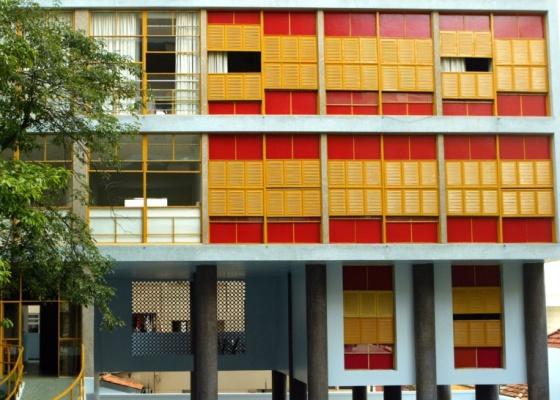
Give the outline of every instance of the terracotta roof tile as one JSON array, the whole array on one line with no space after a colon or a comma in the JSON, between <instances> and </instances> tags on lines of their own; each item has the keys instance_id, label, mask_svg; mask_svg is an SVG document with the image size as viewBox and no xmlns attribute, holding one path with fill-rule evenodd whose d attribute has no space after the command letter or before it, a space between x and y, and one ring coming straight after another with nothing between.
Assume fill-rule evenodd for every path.
<instances>
[{"instance_id":1,"label":"terracotta roof tile","mask_svg":"<svg viewBox=\"0 0 560 400\"><path fill-rule=\"evenodd\" d=\"M109 373L107 374L101 375L100 379L103 381L139 390L143 390L145 385L133 379L119 377Z\"/></svg>"}]
</instances>

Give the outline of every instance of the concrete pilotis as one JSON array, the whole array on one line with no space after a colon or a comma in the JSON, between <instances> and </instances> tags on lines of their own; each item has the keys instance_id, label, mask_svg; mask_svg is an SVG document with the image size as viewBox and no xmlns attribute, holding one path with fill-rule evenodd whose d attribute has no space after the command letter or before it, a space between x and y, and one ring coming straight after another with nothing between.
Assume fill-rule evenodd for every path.
<instances>
[{"instance_id":1,"label":"concrete pilotis","mask_svg":"<svg viewBox=\"0 0 560 400\"><path fill-rule=\"evenodd\" d=\"M308 395L310 400L328 400L328 372L327 339L326 274L326 265L306 265L306 306L307 328L307 356L308 378Z\"/></svg>"},{"instance_id":2,"label":"concrete pilotis","mask_svg":"<svg viewBox=\"0 0 560 400\"><path fill-rule=\"evenodd\" d=\"M449 385L438 385L437 388L438 395L437 400L452 400L451 391L451 386Z\"/></svg>"},{"instance_id":3,"label":"concrete pilotis","mask_svg":"<svg viewBox=\"0 0 560 400\"><path fill-rule=\"evenodd\" d=\"M499 385L475 385L475 400L499 400Z\"/></svg>"},{"instance_id":4,"label":"concrete pilotis","mask_svg":"<svg viewBox=\"0 0 560 400\"><path fill-rule=\"evenodd\" d=\"M217 400L218 396L218 381L217 377L218 365L217 332L217 267L214 265L197 266L194 313L194 335L195 341L194 354L195 356L194 361L196 388L196 400Z\"/></svg>"},{"instance_id":5,"label":"concrete pilotis","mask_svg":"<svg viewBox=\"0 0 560 400\"><path fill-rule=\"evenodd\" d=\"M273 370L272 373L272 400L286 400L286 391L287 387L286 384L287 380L285 374L279 371Z\"/></svg>"},{"instance_id":6,"label":"concrete pilotis","mask_svg":"<svg viewBox=\"0 0 560 400\"><path fill-rule=\"evenodd\" d=\"M549 385L548 356L548 351L546 323L546 305L544 281L544 263L525 263L523 267L524 297L525 339L525 345L527 369L527 378L529 399L550 400Z\"/></svg>"},{"instance_id":7,"label":"concrete pilotis","mask_svg":"<svg viewBox=\"0 0 560 400\"><path fill-rule=\"evenodd\" d=\"M352 387L352 400L367 400L367 387L365 386L356 386Z\"/></svg>"},{"instance_id":8,"label":"concrete pilotis","mask_svg":"<svg viewBox=\"0 0 560 400\"><path fill-rule=\"evenodd\" d=\"M402 387L400 386L384 386L384 392L383 399L386 400L401 400L402 398Z\"/></svg>"},{"instance_id":9,"label":"concrete pilotis","mask_svg":"<svg viewBox=\"0 0 560 400\"><path fill-rule=\"evenodd\" d=\"M413 266L413 284L414 318L415 352L416 363L415 367L416 375L417 400L433 400L437 398L436 362L435 339L435 317L434 294L434 269L433 264L417 264Z\"/></svg>"}]
</instances>

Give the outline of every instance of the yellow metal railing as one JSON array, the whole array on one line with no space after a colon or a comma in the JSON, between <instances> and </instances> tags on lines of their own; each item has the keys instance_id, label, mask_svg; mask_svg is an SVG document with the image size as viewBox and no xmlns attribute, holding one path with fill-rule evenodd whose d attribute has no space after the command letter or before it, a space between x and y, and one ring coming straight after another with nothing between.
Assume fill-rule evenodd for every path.
<instances>
[{"instance_id":1,"label":"yellow metal railing","mask_svg":"<svg viewBox=\"0 0 560 400\"><path fill-rule=\"evenodd\" d=\"M54 400L60 400L64 399L73 400L84 400L85 398L85 353L84 346L82 343L81 354L81 365L79 374L69 387L60 394L52 399Z\"/></svg>"},{"instance_id":2,"label":"yellow metal railing","mask_svg":"<svg viewBox=\"0 0 560 400\"><path fill-rule=\"evenodd\" d=\"M0 381L0 389L7 400L16 398L19 394L23 383L23 347L21 346L5 344L1 346L2 352L1 358L2 374L2 378Z\"/></svg>"}]
</instances>

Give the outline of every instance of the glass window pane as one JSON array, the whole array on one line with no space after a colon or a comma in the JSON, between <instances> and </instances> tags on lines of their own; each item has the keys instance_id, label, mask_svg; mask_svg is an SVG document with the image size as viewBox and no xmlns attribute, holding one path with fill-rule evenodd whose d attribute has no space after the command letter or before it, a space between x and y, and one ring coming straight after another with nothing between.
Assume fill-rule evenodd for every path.
<instances>
[{"instance_id":1,"label":"glass window pane","mask_svg":"<svg viewBox=\"0 0 560 400\"><path fill-rule=\"evenodd\" d=\"M143 178L142 173L124 173L109 173L105 174L99 173L90 173L90 187L92 194L93 206L124 206L127 199L143 198Z\"/></svg>"},{"instance_id":2,"label":"glass window pane","mask_svg":"<svg viewBox=\"0 0 560 400\"><path fill-rule=\"evenodd\" d=\"M148 12L148 20L147 35L173 35L173 21L171 12Z\"/></svg>"},{"instance_id":3,"label":"glass window pane","mask_svg":"<svg viewBox=\"0 0 560 400\"><path fill-rule=\"evenodd\" d=\"M200 174L163 173L147 173L147 198L167 198L167 206L173 206L196 205L200 200Z\"/></svg>"}]
</instances>

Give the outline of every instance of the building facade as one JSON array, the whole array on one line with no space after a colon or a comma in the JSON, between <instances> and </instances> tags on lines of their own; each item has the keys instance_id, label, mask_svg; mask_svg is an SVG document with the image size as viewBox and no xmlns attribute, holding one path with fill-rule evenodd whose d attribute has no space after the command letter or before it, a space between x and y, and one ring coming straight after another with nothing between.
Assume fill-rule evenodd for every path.
<instances>
[{"instance_id":1,"label":"building facade","mask_svg":"<svg viewBox=\"0 0 560 400\"><path fill-rule=\"evenodd\" d=\"M557 186L558 78L554 73L560 60L556 1L472 1L458 9L452 2L433 0L392 5L377 1L262 1L257 6L227 1L165 2L61 1L61 7L71 12L75 26L141 65L145 73L138 85L151 91L140 117L141 136L125 141L117 150L123 161L122 172L108 170L108 181L92 168L76 166L89 176L94 205L83 211L103 252L117 259L116 271L108 280L118 290L113 309L128 324L115 332L99 332L93 310L83 310L82 339L94 356L87 360L90 377L102 371L192 371L190 389L200 400L217 398L217 370L273 370L273 395L284 399L288 380L291 398L325 399L331 386L351 386L356 399L364 398L366 385L385 386L385 399L399 399L402 385L415 385L418 399L450 399L449 384L475 384L480 398L497 399L497 384L528 383L531 399L548 400L543 260L559 258Z\"/></svg>"}]
</instances>

